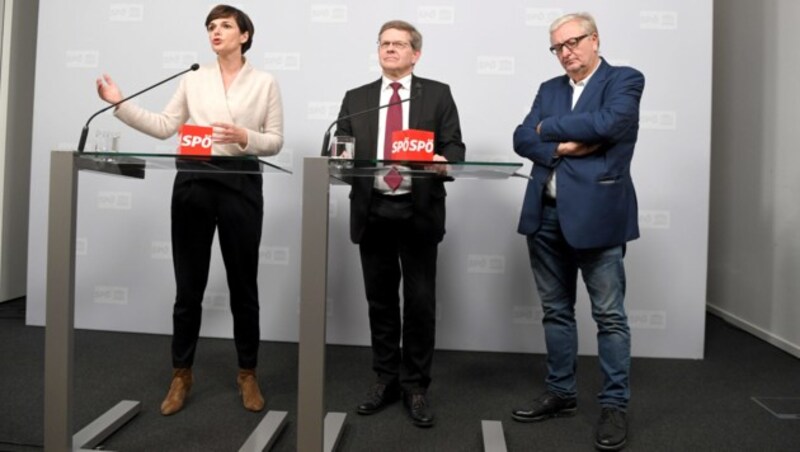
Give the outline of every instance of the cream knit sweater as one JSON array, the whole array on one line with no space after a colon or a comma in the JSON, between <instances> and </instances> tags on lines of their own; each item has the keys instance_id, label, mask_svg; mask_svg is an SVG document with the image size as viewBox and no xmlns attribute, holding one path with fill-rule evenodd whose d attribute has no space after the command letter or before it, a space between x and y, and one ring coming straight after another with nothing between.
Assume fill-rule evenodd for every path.
<instances>
[{"instance_id":1,"label":"cream knit sweater","mask_svg":"<svg viewBox=\"0 0 800 452\"><path fill-rule=\"evenodd\" d=\"M265 156L277 154L283 145L283 115L280 91L277 82L270 74L255 69L247 61L225 93L221 72L218 63L200 66L197 71L190 72L183 76L177 90L170 101L161 113L150 112L131 102L122 103L115 111L115 116L128 125L144 133L160 139L166 139L176 134L182 125L189 120L194 124L208 126L214 122L229 123L247 129L248 139L247 147L243 148L237 144L213 144L212 155L240 155L247 154Z\"/></svg>"}]
</instances>

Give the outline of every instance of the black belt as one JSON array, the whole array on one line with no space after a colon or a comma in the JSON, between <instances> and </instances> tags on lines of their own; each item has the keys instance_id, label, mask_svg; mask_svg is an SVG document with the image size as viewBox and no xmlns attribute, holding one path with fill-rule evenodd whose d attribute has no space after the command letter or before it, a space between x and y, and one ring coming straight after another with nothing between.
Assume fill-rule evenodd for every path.
<instances>
[{"instance_id":1,"label":"black belt","mask_svg":"<svg viewBox=\"0 0 800 452\"><path fill-rule=\"evenodd\" d=\"M396 195L386 194L376 190L373 192L382 199L389 201L396 202L411 202L412 198L411 193Z\"/></svg>"},{"instance_id":2,"label":"black belt","mask_svg":"<svg viewBox=\"0 0 800 452\"><path fill-rule=\"evenodd\" d=\"M370 205L370 213L375 216L385 219L394 220L406 220L412 217L413 213L413 206L411 194L392 195L376 194L376 196L373 196Z\"/></svg>"},{"instance_id":3,"label":"black belt","mask_svg":"<svg viewBox=\"0 0 800 452\"><path fill-rule=\"evenodd\" d=\"M543 205L551 207L557 207L557 199L549 196L548 195L544 195L542 199L542 201Z\"/></svg>"}]
</instances>

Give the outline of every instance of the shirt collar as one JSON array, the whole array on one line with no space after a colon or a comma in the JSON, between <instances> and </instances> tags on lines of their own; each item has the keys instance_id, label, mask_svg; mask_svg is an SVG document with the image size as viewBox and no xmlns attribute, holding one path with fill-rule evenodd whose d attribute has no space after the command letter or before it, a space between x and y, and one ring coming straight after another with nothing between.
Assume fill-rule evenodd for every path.
<instances>
[{"instance_id":1,"label":"shirt collar","mask_svg":"<svg viewBox=\"0 0 800 452\"><path fill-rule=\"evenodd\" d=\"M573 89L579 86L581 87L585 87L588 83L591 78L596 72L599 68L602 63L602 61L598 59L598 63L592 72L586 77L580 81L576 83L569 77L568 77L570 85Z\"/></svg>"},{"instance_id":2,"label":"shirt collar","mask_svg":"<svg viewBox=\"0 0 800 452\"><path fill-rule=\"evenodd\" d=\"M408 75L396 81L402 85L402 89L409 90L411 85L412 74L408 74ZM390 84L396 82L390 79L385 76L382 76L382 83L381 88L382 90L391 89Z\"/></svg>"}]
</instances>

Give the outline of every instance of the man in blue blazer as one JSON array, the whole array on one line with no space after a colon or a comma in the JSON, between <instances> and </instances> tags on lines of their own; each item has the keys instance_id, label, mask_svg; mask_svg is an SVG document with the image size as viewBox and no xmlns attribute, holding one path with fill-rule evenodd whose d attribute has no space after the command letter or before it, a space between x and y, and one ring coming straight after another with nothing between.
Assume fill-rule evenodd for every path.
<instances>
[{"instance_id":1,"label":"man in blue blazer","mask_svg":"<svg viewBox=\"0 0 800 452\"><path fill-rule=\"evenodd\" d=\"M594 445L600 450L618 450L624 446L627 436L626 412L629 400L630 333L624 306L625 278L623 260L627 242L639 237L637 203L630 168L638 133L640 99L644 88L644 76L634 68L610 66L599 54L599 35L593 17L585 13L563 15L550 26L551 51L559 60L567 74L542 83L530 112L514 133L514 149L521 156L529 159L534 163L525 195L518 231L526 236L531 264L544 313L543 321L547 351L546 391L529 405L512 411L513 419L523 422L539 421L553 417L573 415L576 411L577 386L575 373L578 343L574 311L578 271L582 276L591 300L592 315L597 325L598 354L604 385L598 396L601 410Z\"/></svg>"},{"instance_id":2,"label":"man in blue blazer","mask_svg":"<svg viewBox=\"0 0 800 452\"><path fill-rule=\"evenodd\" d=\"M355 177L351 179L350 208L350 232L352 241L359 245L369 316L373 357L372 366L376 379L356 411L362 415L374 414L400 398L401 393L412 423L419 427L432 427L434 419L427 395L434 349L437 251L445 233L445 178L439 176L387 179L387 169L371 177ZM355 136L355 159L360 160L385 159L392 142L390 119L395 106L397 128L430 131L434 136L434 162L463 161L465 154L457 108L448 85L413 75L413 69L421 54L422 36L410 23L390 20L381 27L378 37L378 49L382 75L380 79L347 92L342 102L336 135ZM388 104L393 106L364 114L359 113ZM400 306L399 287L401 280L403 297L402 314Z\"/></svg>"}]
</instances>

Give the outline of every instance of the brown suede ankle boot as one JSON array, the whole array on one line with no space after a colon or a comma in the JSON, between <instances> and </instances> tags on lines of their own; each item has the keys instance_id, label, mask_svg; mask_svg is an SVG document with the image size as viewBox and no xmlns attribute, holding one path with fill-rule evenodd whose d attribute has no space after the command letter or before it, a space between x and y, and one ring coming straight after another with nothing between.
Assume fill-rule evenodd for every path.
<instances>
[{"instance_id":1,"label":"brown suede ankle boot","mask_svg":"<svg viewBox=\"0 0 800 452\"><path fill-rule=\"evenodd\" d=\"M259 387L255 372L255 369L240 369L237 378L237 383L242 399L244 407L248 410L258 412L264 408L265 402Z\"/></svg>"},{"instance_id":2,"label":"brown suede ankle boot","mask_svg":"<svg viewBox=\"0 0 800 452\"><path fill-rule=\"evenodd\" d=\"M167 395L161 405L161 413L166 416L173 414L182 409L186 398L193 384L193 378L191 368L174 368L171 384Z\"/></svg>"}]
</instances>

